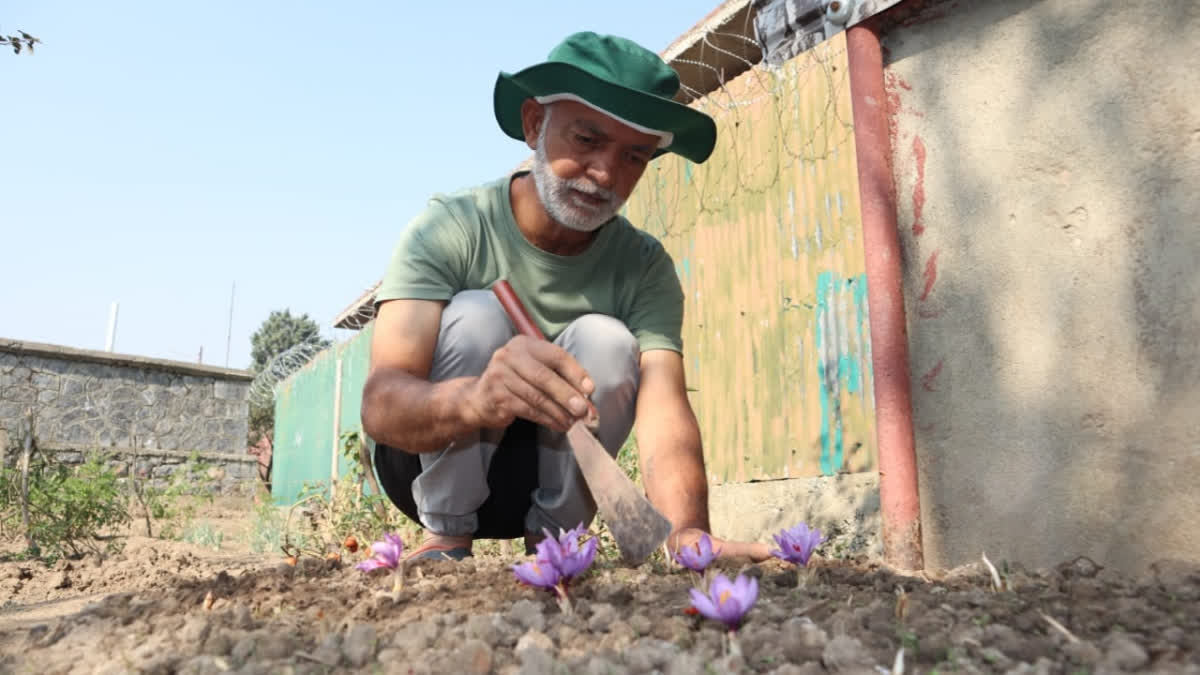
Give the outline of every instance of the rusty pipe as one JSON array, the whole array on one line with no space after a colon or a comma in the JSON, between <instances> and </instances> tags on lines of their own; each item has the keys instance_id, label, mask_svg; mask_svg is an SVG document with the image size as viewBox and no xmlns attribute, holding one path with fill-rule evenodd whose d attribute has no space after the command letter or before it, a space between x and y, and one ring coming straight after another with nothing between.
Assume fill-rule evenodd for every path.
<instances>
[{"instance_id":1,"label":"rusty pipe","mask_svg":"<svg viewBox=\"0 0 1200 675\"><path fill-rule=\"evenodd\" d=\"M867 278L876 419L883 548L886 562L904 569L916 570L924 568L907 336L895 191L891 162L891 149L881 44L877 29L868 22L848 28L846 37Z\"/></svg>"}]
</instances>

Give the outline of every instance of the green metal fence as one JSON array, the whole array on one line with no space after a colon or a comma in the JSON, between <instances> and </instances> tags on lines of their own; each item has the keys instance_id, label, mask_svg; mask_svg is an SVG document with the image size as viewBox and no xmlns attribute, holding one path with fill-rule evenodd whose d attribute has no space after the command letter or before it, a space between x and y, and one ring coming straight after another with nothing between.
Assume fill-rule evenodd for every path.
<instances>
[{"instance_id":1,"label":"green metal fence","mask_svg":"<svg viewBox=\"0 0 1200 675\"><path fill-rule=\"evenodd\" d=\"M326 482L349 471L352 466L337 449L342 433L361 430L360 413L361 399L369 362L370 337L373 329L373 323L348 341L334 346L320 353L308 364L283 381L277 389L275 408L275 436L273 454L272 496L278 503L289 504L294 502L306 482Z\"/></svg>"}]
</instances>

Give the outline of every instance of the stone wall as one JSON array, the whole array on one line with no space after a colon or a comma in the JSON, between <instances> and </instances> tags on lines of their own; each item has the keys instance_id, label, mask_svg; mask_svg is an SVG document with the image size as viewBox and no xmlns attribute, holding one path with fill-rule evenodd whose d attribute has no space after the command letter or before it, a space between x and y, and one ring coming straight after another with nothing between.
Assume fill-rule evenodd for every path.
<instances>
[{"instance_id":1,"label":"stone wall","mask_svg":"<svg viewBox=\"0 0 1200 675\"><path fill-rule=\"evenodd\" d=\"M190 459L209 465L204 475L210 487L223 493L251 490L257 474L255 457L246 453L249 387L252 377L248 372L194 364L0 339L0 449L7 449L5 460L10 464L27 426L27 416L31 411L37 448L63 462L79 463L89 451L102 450L122 475L130 474L162 484Z\"/></svg>"}]
</instances>

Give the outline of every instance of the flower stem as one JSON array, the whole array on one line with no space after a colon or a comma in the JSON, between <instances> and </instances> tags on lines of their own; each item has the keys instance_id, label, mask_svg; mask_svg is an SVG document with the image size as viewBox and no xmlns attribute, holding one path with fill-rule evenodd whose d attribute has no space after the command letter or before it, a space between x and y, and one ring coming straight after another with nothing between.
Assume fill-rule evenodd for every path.
<instances>
[{"instance_id":1,"label":"flower stem","mask_svg":"<svg viewBox=\"0 0 1200 675\"><path fill-rule=\"evenodd\" d=\"M573 614L573 608L564 586L561 582L554 587L557 602L563 614Z\"/></svg>"}]
</instances>

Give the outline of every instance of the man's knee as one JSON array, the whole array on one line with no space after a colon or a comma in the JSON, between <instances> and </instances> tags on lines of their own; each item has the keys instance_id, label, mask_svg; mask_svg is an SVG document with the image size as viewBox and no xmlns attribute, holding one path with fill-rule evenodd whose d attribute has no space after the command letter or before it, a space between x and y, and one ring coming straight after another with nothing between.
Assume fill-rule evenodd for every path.
<instances>
[{"instance_id":1,"label":"man's knee","mask_svg":"<svg viewBox=\"0 0 1200 675\"><path fill-rule=\"evenodd\" d=\"M448 377L482 372L494 352L508 342L513 336L511 325L501 306L492 293L486 290L470 290L461 292L453 297L443 311L437 351L435 358L435 369L443 371L442 375Z\"/></svg>"},{"instance_id":2,"label":"man's knee","mask_svg":"<svg viewBox=\"0 0 1200 675\"><path fill-rule=\"evenodd\" d=\"M599 314L589 314L576 319L564 333L562 344L588 372L595 384L597 394L616 390L638 381L640 349L636 338L622 322L612 317Z\"/></svg>"}]
</instances>

